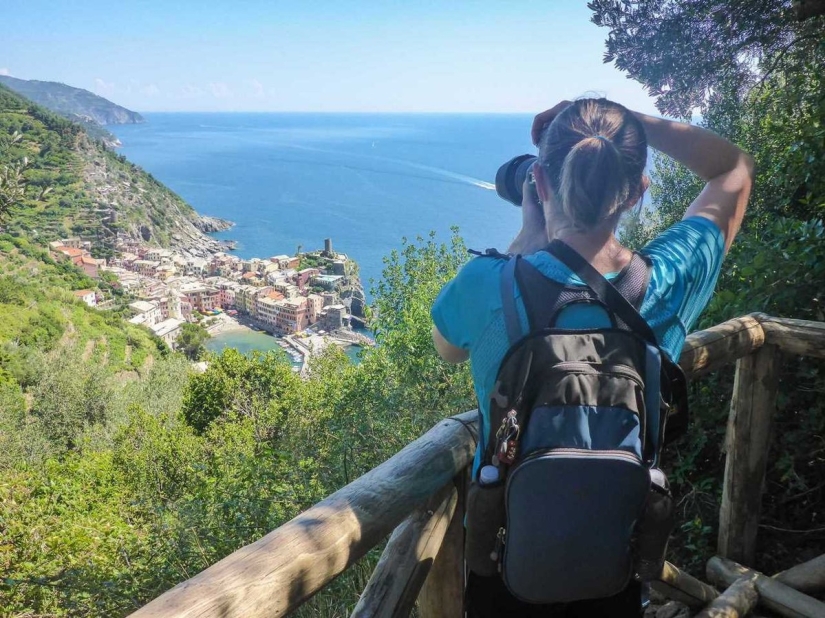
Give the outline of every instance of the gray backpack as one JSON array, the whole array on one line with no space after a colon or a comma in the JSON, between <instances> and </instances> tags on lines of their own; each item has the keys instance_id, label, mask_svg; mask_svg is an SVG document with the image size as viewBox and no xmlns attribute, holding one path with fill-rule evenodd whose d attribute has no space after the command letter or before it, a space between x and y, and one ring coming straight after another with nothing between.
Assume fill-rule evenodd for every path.
<instances>
[{"instance_id":1,"label":"gray backpack","mask_svg":"<svg viewBox=\"0 0 825 618\"><path fill-rule=\"evenodd\" d=\"M467 558L469 567L483 576L499 571L511 593L529 603L561 603L612 596L622 591L633 576L640 580L654 579L661 571L668 536L674 524L672 499L663 473L657 467L668 426L668 438L686 426L685 383L681 370L661 351L650 328L638 312L648 286L650 264L637 253L612 285L575 251L558 240L545 249L573 270L589 287L566 286L550 280L520 256L509 258L501 278L504 316L511 345L500 366L490 404L490 427L481 427L481 435L486 437L481 472L470 487L467 523ZM610 328L568 330L555 327L561 311L577 303L600 306L611 322ZM529 323L529 332L523 335L516 307L514 283L519 286Z\"/></svg>"}]
</instances>

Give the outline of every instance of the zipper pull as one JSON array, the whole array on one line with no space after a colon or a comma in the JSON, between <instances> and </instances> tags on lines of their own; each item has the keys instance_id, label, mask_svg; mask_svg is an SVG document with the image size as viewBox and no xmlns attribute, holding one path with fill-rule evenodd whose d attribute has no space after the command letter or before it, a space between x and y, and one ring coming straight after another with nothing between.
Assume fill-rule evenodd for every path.
<instances>
[{"instance_id":1,"label":"zipper pull","mask_svg":"<svg viewBox=\"0 0 825 618\"><path fill-rule=\"evenodd\" d=\"M490 555L490 559L498 564L500 558L502 554L502 550L505 542L505 537L506 531L504 527L500 527L497 534L495 547L493 551Z\"/></svg>"}]
</instances>

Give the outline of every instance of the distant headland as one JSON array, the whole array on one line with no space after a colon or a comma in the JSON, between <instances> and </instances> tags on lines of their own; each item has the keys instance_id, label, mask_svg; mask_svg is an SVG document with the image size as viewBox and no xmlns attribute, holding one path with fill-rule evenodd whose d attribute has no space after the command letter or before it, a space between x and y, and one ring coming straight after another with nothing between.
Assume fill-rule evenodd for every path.
<instances>
[{"instance_id":1,"label":"distant headland","mask_svg":"<svg viewBox=\"0 0 825 618\"><path fill-rule=\"evenodd\" d=\"M102 141L111 148L121 146L120 141L103 127L107 125L130 124L138 124L146 121L139 113L127 109L89 91L57 82L18 79L10 76L0 75L0 83L24 97L68 119L84 125L91 136Z\"/></svg>"}]
</instances>

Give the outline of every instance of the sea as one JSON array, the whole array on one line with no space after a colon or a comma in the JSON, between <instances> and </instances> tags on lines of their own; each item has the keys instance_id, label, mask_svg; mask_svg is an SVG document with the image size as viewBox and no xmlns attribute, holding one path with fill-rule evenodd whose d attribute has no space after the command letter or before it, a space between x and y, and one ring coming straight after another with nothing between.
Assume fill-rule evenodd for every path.
<instances>
[{"instance_id":1,"label":"sea","mask_svg":"<svg viewBox=\"0 0 825 618\"><path fill-rule=\"evenodd\" d=\"M529 139L530 115L237 113L145 113L146 124L107 127L123 142L119 152L173 190L202 214L233 220L235 226L214 236L237 242L236 254L246 259L322 249L326 238L331 238L334 250L357 260L368 300L374 284L381 278L386 256L402 247L403 238L413 241L434 231L439 241L447 242L455 225L469 248L506 248L521 226L521 210L498 197L493 185L497 168L516 155L536 152ZM262 339L255 345L249 336L232 347L259 349L270 344Z\"/></svg>"}]
</instances>

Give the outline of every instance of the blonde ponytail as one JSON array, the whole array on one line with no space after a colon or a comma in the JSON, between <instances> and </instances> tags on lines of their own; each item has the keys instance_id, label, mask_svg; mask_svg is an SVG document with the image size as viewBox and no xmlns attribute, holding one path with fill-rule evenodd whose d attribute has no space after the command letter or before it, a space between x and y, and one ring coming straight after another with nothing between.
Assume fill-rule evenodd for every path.
<instances>
[{"instance_id":1,"label":"blonde ponytail","mask_svg":"<svg viewBox=\"0 0 825 618\"><path fill-rule=\"evenodd\" d=\"M570 149L562 164L558 194L560 199L562 211L570 223L577 229L586 231L615 216L629 196L628 184L621 155L611 141L603 136L592 136L581 140Z\"/></svg>"},{"instance_id":2,"label":"blonde ponytail","mask_svg":"<svg viewBox=\"0 0 825 618\"><path fill-rule=\"evenodd\" d=\"M647 144L644 129L639 120L623 106L605 99L582 99L576 101L557 116L545 132L540 143L539 163L546 171L552 188L556 195L560 213L570 226L585 232L605 222L615 223L631 201L641 195L642 180L647 154Z\"/></svg>"}]
</instances>

